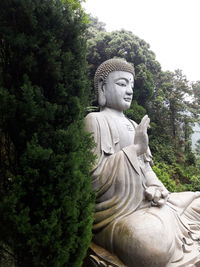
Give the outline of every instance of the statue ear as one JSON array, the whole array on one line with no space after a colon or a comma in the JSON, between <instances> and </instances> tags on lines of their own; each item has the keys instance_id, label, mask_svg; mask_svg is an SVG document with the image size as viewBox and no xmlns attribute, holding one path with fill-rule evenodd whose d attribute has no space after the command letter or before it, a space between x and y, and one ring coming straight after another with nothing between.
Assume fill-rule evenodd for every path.
<instances>
[{"instance_id":1,"label":"statue ear","mask_svg":"<svg viewBox=\"0 0 200 267\"><path fill-rule=\"evenodd\" d=\"M106 102L105 91L105 83L104 79L99 79L98 84L98 102L99 106L103 106L101 107L105 106Z\"/></svg>"}]
</instances>

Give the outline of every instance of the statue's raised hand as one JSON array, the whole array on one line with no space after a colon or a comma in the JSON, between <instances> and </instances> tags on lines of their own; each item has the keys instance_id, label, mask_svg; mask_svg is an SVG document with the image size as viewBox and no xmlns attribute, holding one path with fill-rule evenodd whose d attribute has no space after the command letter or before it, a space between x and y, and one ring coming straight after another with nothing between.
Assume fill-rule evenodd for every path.
<instances>
[{"instance_id":1,"label":"statue's raised hand","mask_svg":"<svg viewBox=\"0 0 200 267\"><path fill-rule=\"evenodd\" d=\"M148 116L149 115L145 115L142 119L140 123L136 128L135 133L134 143L136 147L137 154L138 156L145 153L147 151L148 145L148 140L147 129L149 126L150 120Z\"/></svg>"}]
</instances>

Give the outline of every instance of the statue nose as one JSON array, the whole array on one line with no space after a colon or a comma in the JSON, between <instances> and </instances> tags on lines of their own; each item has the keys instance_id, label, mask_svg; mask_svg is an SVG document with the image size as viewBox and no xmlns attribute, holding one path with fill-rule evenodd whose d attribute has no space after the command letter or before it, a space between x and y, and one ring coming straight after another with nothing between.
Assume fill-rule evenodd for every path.
<instances>
[{"instance_id":1,"label":"statue nose","mask_svg":"<svg viewBox=\"0 0 200 267\"><path fill-rule=\"evenodd\" d=\"M126 94L127 92L127 94L132 95L133 94L133 90L131 86L127 86Z\"/></svg>"}]
</instances>

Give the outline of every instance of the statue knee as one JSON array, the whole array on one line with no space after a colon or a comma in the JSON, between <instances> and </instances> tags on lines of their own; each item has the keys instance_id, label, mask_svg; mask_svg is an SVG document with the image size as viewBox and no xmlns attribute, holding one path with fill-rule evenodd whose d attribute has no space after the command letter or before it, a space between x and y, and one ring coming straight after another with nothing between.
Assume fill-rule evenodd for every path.
<instances>
[{"instance_id":1,"label":"statue knee","mask_svg":"<svg viewBox=\"0 0 200 267\"><path fill-rule=\"evenodd\" d=\"M118 244L116 248L115 244L114 244L117 255L126 255L122 260L126 263L130 263L130 258L131 260L131 267L138 266L155 266L165 266L169 260L171 256L172 248L172 238L169 233L160 219L154 216L149 216L145 217L140 220L137 217L134 222L135 223L126 221L117 225L115 238L119 239L114 243Z\"/></svg>"}]
</instances>

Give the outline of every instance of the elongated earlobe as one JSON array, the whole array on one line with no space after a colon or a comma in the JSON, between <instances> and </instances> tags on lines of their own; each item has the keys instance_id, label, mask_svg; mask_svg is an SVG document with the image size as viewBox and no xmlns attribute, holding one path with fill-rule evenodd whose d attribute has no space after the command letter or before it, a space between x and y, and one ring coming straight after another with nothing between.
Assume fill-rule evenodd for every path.
<instances>
[{"instance_id":1,"label":"elongated earlobe","mask_svg":"<svg viewBox=\"0 0 200 267\"><path fill-rule=\"evenodd\" d=\"M99 106L103 107L104 106L106 105L105 88L105 84L103 80L99 80L98 85L98 102Z\"/></svg>"}]
</instances>

